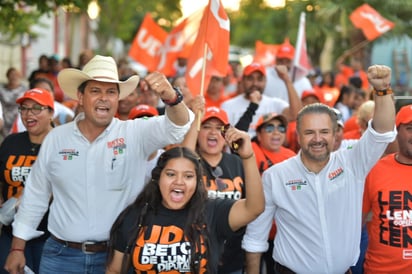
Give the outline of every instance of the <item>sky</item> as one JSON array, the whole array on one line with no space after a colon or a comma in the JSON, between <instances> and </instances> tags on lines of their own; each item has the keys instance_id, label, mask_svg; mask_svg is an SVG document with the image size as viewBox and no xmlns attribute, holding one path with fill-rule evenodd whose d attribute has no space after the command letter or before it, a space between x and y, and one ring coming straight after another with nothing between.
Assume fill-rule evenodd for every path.
<instances>
[{"instance_id":1,"label":"sky","mask_svg":"<svg viewBox=\"0 0 412 274\"><path fill-rule=\"evenodd\" d=\"M203 7L207 5L208 1L209 0L181 0L181 4L183 15L183 17L185 17L196 11L198 9ZM222 3L226 10L227 9L237 10L239 7L240 0L222 0Z\"/></svg>"}]
</instances>

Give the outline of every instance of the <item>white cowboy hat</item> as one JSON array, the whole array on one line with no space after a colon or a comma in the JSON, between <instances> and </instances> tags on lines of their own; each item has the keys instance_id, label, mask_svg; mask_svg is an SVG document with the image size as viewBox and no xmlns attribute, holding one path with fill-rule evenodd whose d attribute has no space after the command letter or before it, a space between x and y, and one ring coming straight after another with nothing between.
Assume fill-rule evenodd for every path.
<instances>
[{"instance_id":1,"label":"white cowboy hat","mask_svg":"<svg viewBox=\"0 0 412 274\"><path fill-rule=\"evenodd\" d=\"M65 94L73 99L77 99L77 95L78 87L84 82L90 80L113 83L118 83L120 92L119 97L119 101L127 96L137 87L139 80L139 76L135 75L131 76L125 81L119 81L119 79L116 62L112 57L106 56L96 55L84 66L83 70L69 68L61 70L58 76L58 83Z\"/></svg>"}]
</instances>

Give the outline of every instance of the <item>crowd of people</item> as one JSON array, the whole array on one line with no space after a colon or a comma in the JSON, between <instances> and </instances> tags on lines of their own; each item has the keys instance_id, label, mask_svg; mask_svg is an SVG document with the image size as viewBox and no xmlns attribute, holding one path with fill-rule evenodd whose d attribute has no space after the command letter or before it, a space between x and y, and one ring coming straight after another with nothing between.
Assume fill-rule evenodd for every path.
<instances>
[{"instance_id":1,"label":"crowd of people","mask_svg":"<svg viewBox=\"0 0 412 274\"><path fill-rule=\"evenodd\" d=\"M306 77L296 78L291 71L295 48L286 40L278 49L275 65L267 67L254 62L239 70L238 64L229 64L227 77L213 75L205 94L193 94L186 86L183 66L177 75L164 75L158 72L139 75L125 62L86 51L80 55L76 68L68 59L61 60L56 56L40 55L39 66L25 81L17 68L7 70L8 82L0 87L0 125L2 136L0 142L0 227L0 273L21 273L29 268L36 273L185 273L253 274L266 273L407 273L412 266L410 237L412 192L407 184L412 162L412 105L405 106L396 114L391 83L391 68L381 65L371 65L365 72L355 58L349 65L338 59L336 72L311 71ZM3 217L7 208L12 208L11 218L6 222Z\"/></svg>"}]
</instances>

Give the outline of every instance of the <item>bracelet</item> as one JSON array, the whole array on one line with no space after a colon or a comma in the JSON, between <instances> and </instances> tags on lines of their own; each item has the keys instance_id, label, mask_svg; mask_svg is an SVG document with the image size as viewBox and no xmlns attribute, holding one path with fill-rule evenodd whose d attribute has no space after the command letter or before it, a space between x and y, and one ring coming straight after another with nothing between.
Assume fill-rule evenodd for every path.
<instances>
[{"instance_id":1,"label":"bracelet","mask_svg":"<svg viewBox=\"0 0 412 274\"><path fill-rule=\"evenodd\" d=\"M254 156L254 152L251 153L251 154L245 157L241 157L239 154L239 156L242 160L246 160L252 158Z\"/></svg>"},{"instance_id":2,"label":"bracelet","mask_svg":"<svg viewBox=\"0 0 412 274\"><path fill-rule=\"evenodd\" d=\"M386 95L393 94L393 89L392 91L391 87L388 88L383 90L378 90L374 89L376 95L378 96L382 96Z\"/></svg>"},{"instance_id":3,"label":"bracelet","mask_svg":"<svg viewBox=\"0 0 412 274\"><path fill-rule=\"evenodd\" d=\"M9 252L10 253L14 251L17 251L24 252L24 249L18 248L11 248Z\"/></svg>"},{"instance_id":4,"label":"bracelet","mask_svg":"<svg viewBox=\"0 0 412 274\"><path fill-rule=\"evenodd\" d=\"M178 87L173 87L173 89L175 92L175 98L171 100L163 100L162 98L163 103L164 103L169 106L174 106L178 104L183 101L183 95Z\"/></svg>"}]
</instances>

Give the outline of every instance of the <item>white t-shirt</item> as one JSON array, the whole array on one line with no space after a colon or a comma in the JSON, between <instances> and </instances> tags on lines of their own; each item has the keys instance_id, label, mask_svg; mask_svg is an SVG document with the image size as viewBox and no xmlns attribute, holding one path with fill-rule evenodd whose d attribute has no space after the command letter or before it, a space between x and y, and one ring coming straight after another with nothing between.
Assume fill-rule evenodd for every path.
<instances>
[{"instance_id":1,"label":"white t-shirt","mask_svg":"<svg viewBox=\"0 0 412 274\"><path fill-rule=\"evenodd\" d=\"M269 97L263 94L262 99L256 112L253 118L248 132L251 137L253 137L256 135L255 126L260 116L273 112L280 114L287 108L290 106L286 101L276 98ZM243 115L251 102L242 94L237 96L222 103L221 108L227 112L230 124L235 125Z\"/></svg>"},{"instance_id":2,"label":"white t-shirt","mask_svg":"<svg viewBox=\"0 0 412 274\"><path fill-rule=\"evenodd\" d=\"M271 97L279 98L288 102L289 102L288 92L286 86L284 82L278 75L276 71L273 67L266 67L266 75L267 81L265 89L264 94ZM293 85L300 99L303 91L308 90L312 90L313 88L308 78L303 77L294 81Z\"/></svg>"}]
</instances>

